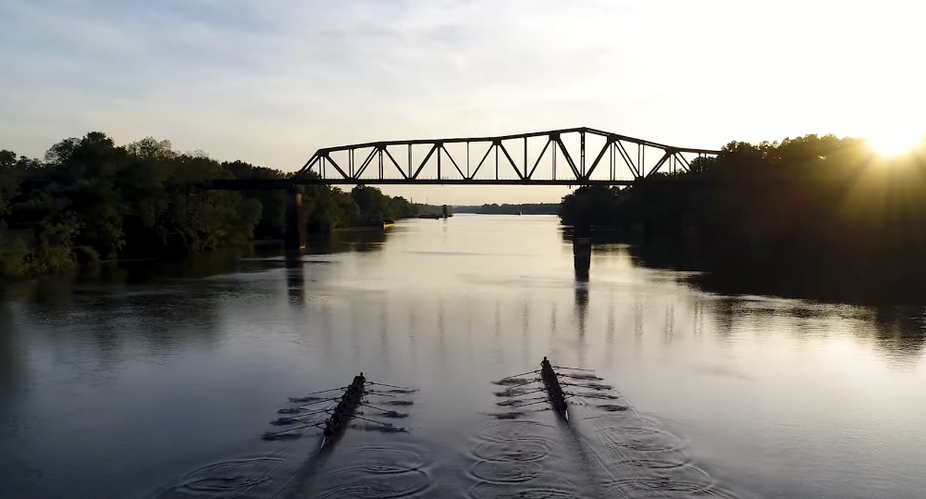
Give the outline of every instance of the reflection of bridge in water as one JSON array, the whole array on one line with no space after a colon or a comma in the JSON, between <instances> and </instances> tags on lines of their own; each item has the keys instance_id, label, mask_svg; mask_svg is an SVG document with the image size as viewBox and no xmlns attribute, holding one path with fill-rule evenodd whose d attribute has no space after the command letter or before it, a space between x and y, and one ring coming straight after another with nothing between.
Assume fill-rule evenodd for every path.
<instances>
[{"instance_id":1,"label":"reflection of bridge in water","mask_svg":"<svg viewBox=\"0 0 926 499\"><path fill-rule=\"evenodd\" d=\"M488 137L401 140L369 142L318 149L292 178L267 180L214 180L209 187L215 189L246 190L286 190L292 193L288 198L286 214L286 246L291 249L305 247L305 232L302 214L301 185L483 185L626 186L657 174L688 171L699 158L715 156L720 151L673 146L583 127ZM577 273L583 267L587 278L588 260L585 247L590 228L579 222L575 228Z\"/></svg>"}]
</instances>

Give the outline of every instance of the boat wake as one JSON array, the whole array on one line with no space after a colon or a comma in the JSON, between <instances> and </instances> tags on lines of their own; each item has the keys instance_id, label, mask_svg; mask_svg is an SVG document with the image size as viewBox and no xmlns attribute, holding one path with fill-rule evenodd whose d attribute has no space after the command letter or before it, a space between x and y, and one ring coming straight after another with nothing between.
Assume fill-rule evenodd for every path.
<instances>
[{"instance_id":1,"label":"boat wake","mask_svg":"<svg viewBox=\"0 0 926 499\"><path fill-rule=\"evenodd\" d=\"M570 408L568 422L558 418L552 419L545 413L551 410L543 390L535 390L536 380L505 378L494 383L509 387L494 394L502 399L496 405L512 409L508 412L488 413L494 418L476 438L470 457L474 461L467 476L476 483L470 488L470 496L476 498L525 497L551 497L694 498L734 498L734 494L719 484L689 458L683 441L661 427L657 421L640 415L613 387L594 374L569 372L564 368L557 375L560 379ZM536 403L537 409L527 410Z\"/></svg>"},{"instance_id":2,"label":"boat wake","mask_svg":"<svg viewBox=\"0 0 926 499\"><path fill-rule=\"evenodd\" d=\"M344 458L330 461L324 474L296 489L290 491L292 497L333 498L389 498L398 499L416 497L426 497L432 481L425 454L415 445L398 442L390 442L389 444L353 446L345 450Z\"/></svg>"}]
</instances>

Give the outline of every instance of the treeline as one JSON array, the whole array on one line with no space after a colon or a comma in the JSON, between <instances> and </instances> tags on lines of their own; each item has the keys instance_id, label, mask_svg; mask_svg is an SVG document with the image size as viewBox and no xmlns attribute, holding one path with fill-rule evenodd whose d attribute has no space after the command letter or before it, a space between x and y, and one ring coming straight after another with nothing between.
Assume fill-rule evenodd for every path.
<instances>
[{"instance_id":1,"label":"treeline","mask_svg":"<svg viewBox=\"0 0 926 499\"><path fill-rule=\"evenodd\" d=\"M560 204L551 203L529 203L527 204L484 204L480 206L475 205L471 206L454 206L453 210L457 213L494 214L517 215L557 215Z\"/></svg>"},{"instance_id":2,"label":"treeline","mask_svg":"<svg viewBox=\"0 0 926 499\"><path fill-rule=\"evenodd\" d=\"M148 138L119 147L104 133L92 132L81 138L68 138L52 146L42 160L18 156L10 151L0 150L0 276L38 275L102 259L176 257L248 241L254 237L281 238L286 200L282 192L243 193L207 190L201 187L216 179L284 179L289 174L239 161L219 162L201 152L181 153L173 150L169 142ZM307 187L303 203L308 227L318 231L416 215L417 207L400 197L392 198L371 187L358 187L349 193L325 186Z\"/></svg>"},{"instance_id":3,"label":"treeline","mask_svg":"<svg viewBox=\"0 0 926 499\"><path fill-rule=\"evenodd\" d=\"M774 143L731 142L714 158L703 158L693 162L691 171L648 178L628 188L585 188L564 197L560 213L564 224L574 225L584 215L595 225L614 226L626 235L651 240L664 240L691 253L698 253L706 269L753 275L761 269L777 280L791 274L833 277L843 286L864 286L868 284L913 283L926 290L918 279L926 275L926 143L907 154L890 157L877 154L865 140L810 135Z\"/></svg>"}]
</instances>

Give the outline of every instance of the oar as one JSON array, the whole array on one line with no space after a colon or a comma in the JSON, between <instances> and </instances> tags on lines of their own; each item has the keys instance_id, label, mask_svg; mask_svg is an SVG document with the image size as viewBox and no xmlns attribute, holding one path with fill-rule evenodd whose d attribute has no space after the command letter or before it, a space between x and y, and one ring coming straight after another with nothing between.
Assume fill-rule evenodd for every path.
<instances>
[{"instance_id":1,"label":"oar","mask_svg":"<svg viewBox=\"0 0 926 499\"><path fill-rule=\"evenodd\" d=\"M380 383L376 382L368 381L367 384L377 385L389 387L399 389L411 390L411 388L407 387L398 386L384 383Z\"/></svg>"},{"instance_id":2,"label":"oar","mask_svg":"<svg viewBox=\"0 0 926 499\"><path fill-rule=\"evenodd\" d=\"M348 387L341 387L337 388L334 388L325 390L321 390L307 393L302 397L290 397L290 399L297 398L305 398L305 397L317 394L346 389Z\"/></svg>"},{"instance_id":3,"label":"oar","mask_svg":"<svg viewBox=\"0 0 926 499\"><path fill-rule=\"evenodd\" d=\"M319 426L324 423L314 423L312 424L308 424L300 427L288 429L276 432L268 432L263 434L263 439L272 439L278 437L278 436L292 433L309 428Z\"/></svg>"},{"instance_id":4,"label":"oar","mask_svg":"<svg viewBox=\"0 0 926 499\"><path fill-rule=\"evenodd\" d=\"M386 423L367 418L360 416L356 416L355 414L354 418L374 423L379 424L386 427L393 427L395 426L391 423Z\"/></svg>"},{"instance_id":5,"label":"oar","mask_svg":"<svg viewBox=\"0 0 926 499\"><path fill-rule=\"evenodd\" d=\"M541 379L535 379L531 380L515 384L509 385L507 386L511 387L515 387L522 386L538 382Z\"/></svg>"},{"instance_id":6,"label":"oar","mask_svg":"<svg viewBox=\"0 0 926 499\"><path fill-rule=\"evenodd\" d=\"M378 392L364 391L364 394L369 395L382 396L396 398L397 396L393 394L389 394L381 392Z\"/></svg>"},{"instance_id":7,"label":"oar","mask_svg":"<svg viewBox=\"0 0 926 499\"><path fill-rule=\"evenodd\" d=\"M508 404L511 406L516 407L520 407L526 405L525 402L535 403L537 401L542 401L547 400L547 397L538 397L540 398L530 399L518 400L514 400L512 404Z\"/></svg>"},{"instance_id":8,"label":"oar","mask_svg":"<svg viewBox=\"0 0 926 499\"><path fill-rule=\"evenodd\" d=\"M319 403L328 402L338 400L342 397L331 397L333 398L324 399L320 399L316 401L310 402L305 403L297 407L299 408L303 408L308 407L319 404Z\"/></svg>"},{"instance_id":9,"label":"oar","mask_svg":"<svg viewBox=\"0 0 926 499\"><path fill-rule=\"evenodd\" d=\"M523 373L517 374L518 375L508 376L501 379L509 379L518 377L523 376L529 374L537 373L539 370L534 370Z\"/></svg>"},{"instance_id":10,"label":"oar","mask_svg":"<svg viewBox=\"0 0 926 499\"><path fill-rule=\"evenodd\" d=\"M496 396L501 397L514 397L521 396L542 391L546 389L543 387L539 387L537 388L531 389L523 391L517 391L513 393L504 393L508 390L496 393Z\"/></svg>"},{"instance_id":11,"label":"oar","mask_svg":"<svg viewBox=\"0 0 926 499\"><path fill-rule=\"evenodd\" d=\"M394 410L387 409L375 406L376 405L366 404L362 404L363 407L369 407L380 411L387 414L398 414L398 412Z\"/></svg>"},{"instance_id":12,"label":"oar","mask_svg":"<svg viewBox=\"0 0 926 499\"><path fill-rule=\"evenodd\" d=\"M324 409L296 416L288 417L282 417L275 420L270 423L276 425L283 425L296 423L301 421L309 416L310 416L322 413L329 413L333 411L333 409Z\"/></svg>"},{"instance_id":13,"label":"oar","mask_svg":"<svg viewBox=\"0 0 926 499\"><path fill-rule=\"evenodd\" d=\"M572 370L587 371L592 372L595 370L593 369L579 368L575 367L561 366L551 366L558 369L567 369Z\"/></svg>"},{"instance_id":14,"label":"oar","mask_svg":"<svg viewBox=\"0 0 926 499\"><path fill-rule=\"evenodd\" d=\"M519 408L537 404L547 402L547 398L541 398L543 399L536 400L532 402L524 404L520 404L513 407L515 407Z\"/></svg>"}]
</instances>

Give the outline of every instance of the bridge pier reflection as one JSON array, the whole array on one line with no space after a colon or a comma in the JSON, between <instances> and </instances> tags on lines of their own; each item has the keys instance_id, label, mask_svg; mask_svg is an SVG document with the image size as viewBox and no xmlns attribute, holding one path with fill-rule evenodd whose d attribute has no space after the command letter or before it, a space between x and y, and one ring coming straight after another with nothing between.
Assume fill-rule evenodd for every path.
<instances>
[{"instance_id":1,"label":"bridge pier reflection","mask_svg":"<svg viewBox=\"0 0 926 499\"><path fill-rule=\"evenodd\" d=\"M306 245L306 227L302 201L303 191L301 186L293 185L286 191L286 202L284 226L284 242L286 250L291 251L300 251L304 249Z\"/></svg>"},{"instance_id":2,"label":"bridge pier reflection","mask_svg":"<svg viewBox=\"0 0 926 499\"><path fill-rule=\"evenodd\" d=\"M591 243L590 238L580 238L577 234L573 240L574 268L576 282L587 282L589 278L591 257Z\"/></svg>"},{"instance_id":3,"label":"bridge pier reflection","mask_svg":"<svg viewBox=\"0 0 926 499\"><path fill-rule=\"evenodd\" d=\"M577 207L573 238L574 268L577 281L584 282L588 280L590 268L591 256L591 201L588 196L583 190L576 193L576 203Z\"/></svg>"}]
</instances>

